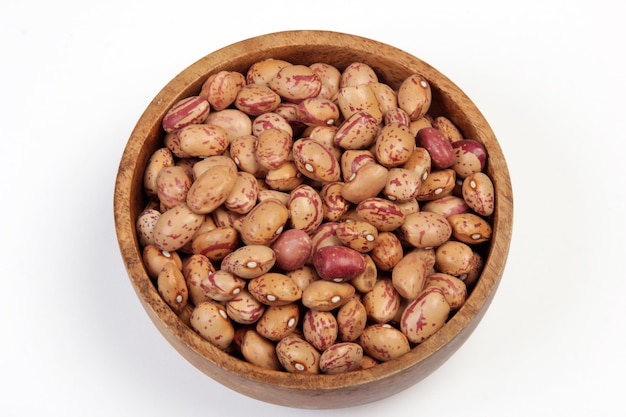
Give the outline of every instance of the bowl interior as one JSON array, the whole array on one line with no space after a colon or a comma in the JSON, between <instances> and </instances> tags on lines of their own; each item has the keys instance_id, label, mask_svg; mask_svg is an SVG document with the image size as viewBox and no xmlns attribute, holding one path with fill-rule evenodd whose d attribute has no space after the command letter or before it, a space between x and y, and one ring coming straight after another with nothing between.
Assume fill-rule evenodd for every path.
<instances>
[{"instance_id":1,"label":"bowl interior","mask_svg":"<svg viewBox=\"0 0 626 417\"><path fill-rule=\"evenodd\" d=\"M245 395L271 403L302 408L332 408L356 405L384 398L411 386L434 371L459 348L479 323L494 295L504 269L511 236L512 214L512 191L506 162L493 132L481 113L465 94L447 78L425 62L397 48L368 39L335 32L313 31L292 31L268 34L236 43L209 54L187 68L166 85L150 103L131 134L120 163L115 189L114 212L120 250L133 286L144 308L160 332L189 362L220 383ZM135 220L147 203L143 190L143 172L152 153L162 145L161 120L169 108L180 99L198 93L202 84L210 74L222 70L233 70L245 73L253 63L266 58L279 58L295 64L329 63L341 69L354 62L363 62L375 69L381 81L397 88L404 79L413 73L420 73L431 82L433 104L429 113L434 116L444 115L453 121L466 137L479 140L490 154L486 171L493 181L496 192L496 206L493 218L493 237L486 251L484 270L463 307L433 336L399 359L378 365L370 369L339 375L301 375L265 370L242 361L214 347L185 325L170 309L160 297L145 270L135 228Z\"/></svg>"}]
</instances>

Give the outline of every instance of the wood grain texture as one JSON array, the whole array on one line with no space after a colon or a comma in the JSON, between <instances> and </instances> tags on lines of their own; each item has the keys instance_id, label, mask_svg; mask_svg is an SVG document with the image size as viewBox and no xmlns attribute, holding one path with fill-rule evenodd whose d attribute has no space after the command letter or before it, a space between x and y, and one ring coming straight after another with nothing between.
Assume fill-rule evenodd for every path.
<instances>
[{"instance_id":1,"label":"wood grain texture","mask_svg":"<svg viewBox=\"0 0 626 417\"><path fill-rule=\"evenodd\" d=\"M197 368L218 382L244 395L267 402L291 407L316 409L355 406L388 397L417 383L441 366L469 337L481 320L494 296L504 270L512 234L513 214L512 188L506 162L496 138L489 125L475 105L453 82L426 63L397 48L368 39L340 33L320 31L292 31L268 34L239 42L209 54L184 70L162 89L148 106L131 134L121 160L115 185L114 212L119 247L130 279L140 301L154 324L175 349ZM481 141L489 153L487 172L495 184L496 204L493 220L494 235L486 254L484 271L465 304L439 332L401 358L365 370L339 375L299 375L264 370L237 359L211 345L182 323L159 296L143 267L134 221L147 203L142 189L143 173L150 155L162 145L161 120L168 109L181 98L197 93L209 74L222 70L236 70L244 73L251 64L264 58L277 58L300 64L319 62L330 63L341 69L353 62L367 62L379 75L381 80L395 88L411 73L420 73L430 81L433 94L432 116L447 115L467 137Z\"/></svg>"}]
</instances>

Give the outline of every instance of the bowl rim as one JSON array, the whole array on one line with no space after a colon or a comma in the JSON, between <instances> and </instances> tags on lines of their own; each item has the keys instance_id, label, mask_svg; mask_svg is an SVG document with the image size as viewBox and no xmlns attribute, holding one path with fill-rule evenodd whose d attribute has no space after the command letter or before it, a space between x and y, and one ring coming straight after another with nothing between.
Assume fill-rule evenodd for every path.
<instances>
[{"instance_id":1,"label":"bowl rim","mask_svg":"<svg viewBox=\"0 0 626 417\"><path fill-rule=\"evenodd\" d=\"M504 156L493 131L476 106L452 81L424 61L398 48L364 37L333 31L297 30L268 33L234 43L208 54L189 66L171 80L154 98L141 116L132 132L122 155L115 184L114 203L114 216L119 248L131 282L144 308L161 333L190 362L216 380L240 392L229 378L235 376L242 381L248 380L262 384L271 384L287 392L316 390L320 393L344 389L348 390L399 374L409 379L408 387L437 368L463 344L481 320L499 285L505 266L512 235L513 215L513 199L509 173ZM288 49L349 48L354 52L375 56L373 51L383 50L402 66L411 69L420 68L420 73L430 80L436 78L439 94L455 96L455 103L470 111L479 123L475 128L488 151L492 178L496 192L496 207L492 222L493 236L482 273L465 303L438 332L403 356L368 369L334 375L305 375L263 369L239 359L213 346L184 324L162 299L145 271L135 228L136 213L132 209L134 198L131 191L137 189L138 170L147 157L141 152L148 138L157 135L162 116L178 99L196 92L208 75L206 68L212 68L212 72L229 67L229 63L240 61L252 51L263 51L268 56L273 54L283 56ZM452 353L435 359L426 375L411 376L406 373L453 342ZM262 393L243 393L266 401L280 403L277 399L265 399Z\"/></svg>"}]
</instances>

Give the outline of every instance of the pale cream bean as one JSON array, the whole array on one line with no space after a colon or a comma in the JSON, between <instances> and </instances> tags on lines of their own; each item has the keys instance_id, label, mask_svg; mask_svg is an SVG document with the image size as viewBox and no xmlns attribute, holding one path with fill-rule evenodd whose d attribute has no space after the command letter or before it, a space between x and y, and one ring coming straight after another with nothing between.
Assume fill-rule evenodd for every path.
<instances>
[{"instance_id":1,"label":"pale cream bean","mask_svg":"<svg viewBox=\"0 0 626 417\"><path fill-rule=\"evenodd\" d=\"M417 248L432 248L440 245L450 239L452 231L450 224L445 217L439 214L424 211L415 213L406 216L404 221L399 228L399 234L403 241Z\"/></svg>"},{"instance_id":2,"label":"pale cream bean","mask_svg":"<svg viewBox=\"0 0 626 417\"><path fill-rule=\"evenodd\" d=\"M377 323L387 323L395 316L399 308L401 296L393 285L391 279L387 278L383 278L378 280L371 291L363 295L362 302L366 310L368 318Z\"/></svg>"},{"instance_id":3,"label":"pale cream bean","mask_svg":"<svg viewBox=\"0 0 626 417\"><path fill-rule=\"evenodd\" d=\"M447 302L452 310L455 310L461 307L465 302L467 298L467 287L463 280L452 275L438 272L429 275L426 280L425 284L425 288L437 287L441 289Z\"/></svg>"},{"instance_id":4,"label":"pale cream bean","mask_svg":"<svg viewBox=\"0 0 626 417\"><path fill-rule=\"evenodd\" d=\"M168 210L162 213L155 225L153 231L154 244L161 250L170 251L175 251L181 248L191 240L204 221L204 215L196 213L187 204L183 203Z\"/></svg>"},{"instance_id":5,"label":"pale cream bean","mask_svg":"<svg viewBox=\"0 0 626 417\"><path fill-rule=\"evenodd\" d=\"M412 120L416 120L422 118L427 113L430 108L432 100L432 93L430 84L421 74L412 74L403 81L398 89L397 96L398 106L407 112Z\"/></svg>"},{"instance_id":6,"label":"pale cream bean","mask_svg":"<svg viewBox=\"0 0 626 417\"><path fill-rule=\"evenodd\" d=\"M265 305L272 306L280 306L295 302L302 297L303 291L298 287L294 281L284 274L275 272L269 272L251 280L248 284L248 290L257 300Z\"/></svg>"},{"instance_id":7,"label":"pale cream bean","mask_svg":"<svg viewBox=\"0 0 626 417\"><path fill-rule=\"evenodd\" d=\"M411 300L417 298L424 286L427 274L427 265L422 255L414 251L408 253L394 266L391 277L393 286L396 290L403 298Z\"/></svg>"},{"instance_id":8,"label":"pale cream bean","mask_svg":"<svg viewBox=\"0 0 626 417\"><path fill-rule=\"evenodd\" d=\"M164 251L153 245L150 244L145 246L142 251L142 258L148 274L152 279L156 279L166 263L174 263L178 269L182 269L182 261L179 254L175 251Z\"/></svg>"},{"instance_id":9,"label":"pale cream bean","mask_svg":"<svg viewBox=\"0 0 626 417\"><path fill-rule=\"evenodd\" d=\"M456 239L467 244L476 244L485 242L491 239L492 233L493 232L492 227L485 219L473 213L467 212L452 214L447 218L452 228L452 236Z\"/></svg>"},{"instance_id":10,"label":"pale cream bean","mask_svg":"<svg viewBox=\"0 0 626 417\"><path fill-rule=\"evenodd\" d=\"M464 276L470 272L472 268L473 252L471 248L465 243L453 240L450 240L437 247L435 258L435 268L440 272L449 274L457 277Z\"/></svg>"},{"instance_id":11,"label":"pale cream bean","mask_svg":"<svg viewBox=\"0 0 626 417\"><path fill-rule=\"evenodd\" d=\"M298 373L306 373L319 374L319 365L320 353L309 343L305 340L297 336L289 335L279 341L276 346L276 350L279 361L287 372Z\"/></svg>"},{"instance_id":12,"label":"pale cream bean","mask_svg":"<svg viewBox=\"0 0 626 417\"><path fill-rule=\"evenodd\" d=\"M409 159L415 148L415 138L411 133L407 126L396 123L384 125L380 130L375 140L374 147L374 152L378 162L387 168L399 166L405 164Z\"/></svg>"},{"instance_id":13,"label":"pale cream bean","mask_svg":"<svg viewBox=\"0 0 626 417\"><path fill-rule=\"evenodd\" d=\"M234 102L239 92L246 83L245 76L239 72L222 70L210 75L203 84L199 95L206 98L210 104L212 109L219 111L227 108Z\"/></svg>"},{"instance_id":14,"label":"pale cream bean","mask_svg":"<svg viewBox=\"0 0 626 417\"><path fill-rule=\"evenodd\" d=\"M159 172L164 168L174 166L174 158L172 153L168 148L164 147L156 150L150 157L144 172L143 183L143 187L146 194L150 199L156 200L158 199L157 190L158 190L157 183L157 177Z\"/></svg>"},{"instance_id":15,"label":"pale cream bean","mask_svg":"<svg viewBox=\"0 0 626 417\"><path fill-rule=\"evenodd\" d=\"M163 299L176 314L181 313L188 301L188 297L189 295L185 279L181 271L174 262L169 262L164 264L162 269L157 276L157 290Z\"/></svg>"},{"instance_id":16,"label":"pale cream bean","mask_svg":"<svg viewBox=\"0 0 626 417\"><path fill-rule=\"evenodd\" d=\"M444 326L448 318L451 309L441 289L436 287L432 287L424 290L417 298L410 302L403 312L400 325L402 333L413 343L421 343L430 337Z\"/></svg>"},{"instance_id":17,"label":"pale cream bean","mask_svg":"<svg viewBox=\"0 0 626 417\"><path fill-rule=\"evenodd\" d=\"M493 214L495 206L495 195L494 186L489 176L482 172L477 172L463 179L462 191L463 197L468 206L478 214L484 216L489 216Z\"/></svg>"},{"instance_id":18,"label":"pale cream bean","mask_svg":"<svg viewBox=\"0 0 626 417\"><path fill-rule=\"evenodd\" d=\"M229 318L237 323L247 325L256 323L262 316L267 306L262 303L247 290L243 288L237 295L226 302L226 311Z\"/></svg>"},{"instance_id":19,"label":"pale cream bean","mask_svg":"<svg viewBox=\"0 0 626 417\"><path fill-rule=\"evenodd\" d=\"M291 228L301 230L307 233L311 233L320 226L324 219L323 205L319 193L312 186L305 184L301 184L290 192L290 196L288 204L289 214L290 217L289 222Z\"/></svg>"},{"instance_id":20,"label":"pale cream bean","mask_svg":"<svg viewBox=\"0 0 626 417\"><path fill-rule=\"evenodd\" d=\"M327 374L338 374L353 371L359 367L363 358L363 348L357 343L344 342L332 345L322 352L320 359L320 372Z\"/></svg>"},{"instance_id":21,"label":"pale cream bean","mask_svg":"<svg viewBox=\"0 0 626 417\"><path fill-rule=\"evenodd\" d=\"M234 338L235 333L233 324L229 318L224 307L216 302L206 301L195 307L191 314L190 319L191 327L201 336L213 345L223 350L227 349L230 345Z\"/></svg>"},{"instance_id":22,"label":"pale cream bean","mask_svg":"<svg viewBox=\"0 0 626 417\"><path fill-rule=\"evenodd\" d=\"M190 96L179 101L170 108L165 115L162 121L162 126L165 132L174 132L190 124L198 123L202 123L210 112L210 103L204 97L198 96Z\"/></svg>"},{"instance_id":23,"label":"pale cream bean","mask_svg":"<svg viewBox=\"0 0 626 417\"><path fill-rule=\"evenodd\" d=\"M386 362L400 357L410 351L410 345L406 336L399 330L389 324L374 324L365 328L359 339L360 343L364 350L365 354L379 361Z\"/></svg>"},{"instance_id":24,"label":"pale cream bean","mask_svg":"<svg viewBox=\"0 0 626 417\"><path fill-rule=\"evenodd\" d=\"M250 116L238 109L227 108L223 110L212 112L206 118L205 123L221 127L226 131L229 142L230 144L235 139L241 136L250 135L252 132L252 123Z\"/></svg>"},{"instance_id":25,"label":"pale cream bean","mask_svg":"<svg viewBox=\"0 0 626 417\"><path fill-rule=\"evenodd\" d=\"M263 245L246 245L238 248L224 257L221 262L221 269L230 272L239 277L246 279L252 279L260 276L270 271L276 261L276 256L273 250L267 246Z\"/></svg>"},{"instance_id":26,"label":"pale cream bean","mask_svg":"<svg viewBox=\"0 0 626 417\"><path fill-rule=\"evenodd\" d=\"M367 325L367 310L361 301L357 298L353 298L340 307L337 313L336 317L338 328L338 338L345 342L356 342Z\"/></svg>"},{"instance_id":27,"label":"pale cream bean","mask_svg":"<svg viewBox=\"0 0 626 417\"><path fill-rule=\"evenodd\" d=\"M294 332L298 325L300 316L298 304L294 303L290 303L283 306L270 306L266 308L264 313L256 323L256 330L258 334L272 341L278 341Z\"/></svg>"},{"instance_id":28,"label":"pale cream bean","mask_svg":"<svg viewBox=\"0 0 626 417\"><path fill-rule=\"evenodd\" d=\"M266 369L280 371L283 369L276 353L276 349L274 343L262 336L251 328L245 331L241 340L241 353L245 360L248 362Z\"/></svg>"},{"instance_id":29,"label":"pale cream bean","mask_svg":"<svg viewBox=\"0 0 626 417\"><path fill-rule=\"evenodd\" d=\"M306 340L318 350L323 351L335 343L338 335L338 326L336 318L333 312L313 310L309 309L305 313L303 318L302 327L303 334Z\"/></svg>"},{"instance_id":30,"label":"pale cream bean","mask_svg":"<svg viewBox=\"0 0 626 417\"><path fill-rule=\"evenodd\" d=\"M283 203L276 199L269 199L259 203L243 218L240 233L242 241L246 244L254 244L267 245L276 240L284 228L288 220L289 214L289 210Z\"/></svg>"},{"instance_id":31,"label":"pale cream bean","mask_svg":"<svg viewBox=\"0 0 626 417\"><path fill-rule=\"evenodd\" d=\"M355 293L355 287L346 282L337 282L322 280L318 280L313 282L302 291L302 304L308 308L321 311L331 311L341 306L351 299Z\"/></svg>"}]
</instances>

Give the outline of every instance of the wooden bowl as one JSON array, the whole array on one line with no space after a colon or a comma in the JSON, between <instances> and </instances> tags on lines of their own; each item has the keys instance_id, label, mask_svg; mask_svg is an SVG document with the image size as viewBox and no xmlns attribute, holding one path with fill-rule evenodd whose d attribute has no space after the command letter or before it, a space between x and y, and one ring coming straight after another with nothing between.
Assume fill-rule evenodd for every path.
<instances>
[{"instance_id":1,"label":"wooden bowl","mask_svg":"<svg viewBox=\"0 0 626 417\"><path fill-rule=\"evenodd\" d=\"M415 384L436 370L461 346L474 330L490 305L502 276L508 253L512 230L513 202L509 173L502 151L493 132L481 113L465 94L449 79L421 60L397 48L369 39L335 32L317 31L290 31L263 35L236 43L209 54L184 70L162 89L149 105L135 127L124 150L116 180L114 200L114 215L119 246L132 284L140 301L156 327L181 355L197 368L218 382L244 395L270 403L299 408L340 408L372 402L395 394ZM466 302L441 330L400 358L366 369L338 375L305 375L265 370L250 364L214 347L185 325L161 298L145 270L135 228L135 220L147 203L143 190L143 173L150 155L162 145L161 120L169 108L180 99L196 94L209 74L222 70L245 71L254 62L270 57L300 64L326 62L342 69L352 62L365 62L375 69L381 80L395 88L411 73L420 73L430 81L433 96L432 115L445 115L457 125L466 137L476 139L484 144L489 156L486 171L494 183L496 196L495 212L493 216L493 237L485 255L484 269Z\"/></svg>"}]
</instances>

